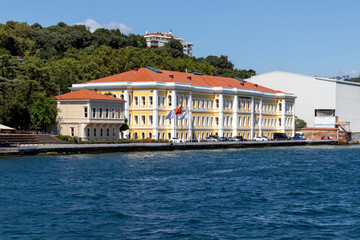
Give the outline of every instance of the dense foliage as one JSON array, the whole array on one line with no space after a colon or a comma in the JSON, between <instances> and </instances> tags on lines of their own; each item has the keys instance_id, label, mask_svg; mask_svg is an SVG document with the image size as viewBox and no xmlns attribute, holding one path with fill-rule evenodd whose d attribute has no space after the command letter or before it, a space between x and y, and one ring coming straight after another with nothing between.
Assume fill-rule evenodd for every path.
<instances>
[{"instance_id":1,"label":"dense foliage","mask_svg":"<svg viewBox=\"0 0 360 240\"><path fill-rule=\"evenodd\" d=\"M307 127L307 123L302 119L301 119L296 116L295 117L295 129L298 130L302 129L303 128Z\"/></svg>"},{"instance_id":2,"label":"dense foliage","mask_svg":"<svg viewBox=\"0 0 360 240\"><path fill-rule=\"evenodd\" d=\"M135 68L150 66L160 69L184 72L200 72L205 74L231 77L248 78L256 73L252 70L242 70L236 69L226 56L209 56L205 58L199 58L183 55L181 43L173 39L164 47L153 49L147 48L144 36L131 34L127 35L123 34L118 30L98 29L92 33L83 25L69 26L61 22L54 26L44 27L37 23L30 26L24 23L9 21L5 24L0 24L0 123L19 129L32 129L45 130L48 125L54 122L56 114L56 105L50 98L56 94L69 92L69 88L72 84L84 82L131 70ZM13 56L20 56L24 59L15 58Z\"/></svg>"}]
</instances>

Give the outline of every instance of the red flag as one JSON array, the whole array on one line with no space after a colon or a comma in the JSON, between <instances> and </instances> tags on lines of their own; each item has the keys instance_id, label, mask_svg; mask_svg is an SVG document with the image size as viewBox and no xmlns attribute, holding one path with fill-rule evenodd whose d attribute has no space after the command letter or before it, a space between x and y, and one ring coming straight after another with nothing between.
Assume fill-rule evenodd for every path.
<instances>
[{"instance_id":1,"label":"red flag","mask_svg":"<svg viewBox=\"0 0 360 240\"><path fill-rule=\"evenodd\" d=\"M182 114L182 105L180 105L177 109L176 107L175 114L176 115Z\"/></svg>"}]
</instances>

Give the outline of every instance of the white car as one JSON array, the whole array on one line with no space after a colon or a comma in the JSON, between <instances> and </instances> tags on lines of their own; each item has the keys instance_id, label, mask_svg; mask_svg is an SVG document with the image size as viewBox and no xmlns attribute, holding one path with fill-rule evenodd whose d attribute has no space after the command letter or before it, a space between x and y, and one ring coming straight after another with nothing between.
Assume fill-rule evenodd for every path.
<instances>
[{"instance_id":1,"label":"white car","mask_svg":"<svg viewBox=\"0 0 360 240\"><path fill-rule=\"evenodd\" d=\"M173 143L184 143L184 140L177 137L174 137L170 139L170 142Z\"/></svg>"},{"instance_id":2,"label":"white car","mask_svg":"<svg viewBox=\"0 0 360 240\"><path fill-rule=\"evenodd\" d=\"M255 141L269 141L269 138L262 136L258 136L253 139Z\"/></svg>"}]
</instances>

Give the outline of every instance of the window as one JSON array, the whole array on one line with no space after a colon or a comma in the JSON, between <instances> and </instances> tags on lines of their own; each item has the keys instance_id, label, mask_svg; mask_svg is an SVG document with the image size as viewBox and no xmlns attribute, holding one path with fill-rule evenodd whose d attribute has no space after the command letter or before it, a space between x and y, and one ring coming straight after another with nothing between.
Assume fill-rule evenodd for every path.
<instances>
[{"instance_id":1,"label":"window","mask_svg":"<svg viewBox=\"0 0 360 240\"><path fill-rule=\"evenodd\" d=\"M142 107L146 106L146 97L145 96L141 96L141 106L144 106Z\"/></svg>"},{"instance_id":2,"label":"window","mask_svg":"<svg viewBox=\"0 0 360 240\"><path fill-rule=\"evenodd\" d=\"M115 118L115 110L116 109L112 108L112 118Z\"/></svg>"},{"instance_id":3,"label":"window","mask_svg":"<svg viewBox=\"0 0 360 240\"><path fill-rule=\"evenodd\" d=\"M278 124L281 128L281 118L278 118Z\"/></svg>"},{"instance_id":4,"label":"window","mask_svg":"<svg viewBox=\"0 0 360 240\"><path fill-rule=\"evenodd\" d=\"M105 110L105 118L109 118L109 109L107 107Z\"/></svg>"},{"instance_id":5,"label":"window","mask_svg":"<svg viewBox=\"0 0 360 240\"><path fill-rule=\"evenodd\" d=\"M102 110L104 109L100 108L99 113L99 118L102 118L103 116L103 111Z\"/></svg>"},{"instance_id":6,"label":"window","mask_svg":"<svg viewBox=\"0 0 360 240\"><path fill-rule=\"evenodd\" d=\"M113 131L112 130L113 134L112 136L115 137L115 128L112 129Z\"/></svg>"},{"instance_id":7,"label":"window","mask_svg":"<svg viewBox=\"0 0 360 240\"><path fill-rule=\"evenodd\" d=\"M70 130L70 135L73 136L74 136L74 127L71 127Z\"/></svg>"},{"instance_id":8,"label":"window","mask_svg":"<svg viewBox=\"0 0 360 240\"><path fill-rule=\"evenodd\" d=\"M280 102L278 105L278 111L281 112L282 110L282 104Z\"/></svg>"},{"instance_id":9,"label":"window","mask_svg":"<svg viewBox=\"0 0 360 240\"><path fill-rule=\"evenodd\" d=\"M145 125L146 123L146 116L145 115L141 115L141 125Z\"/></svg>"},{"instance_id":10,"label":"window","mask_svg":"<svg viewBox=\"0 0 360 240\"><path fill-rule=\"evenodd\" d=\"M315 117L324 117L335 116L335 110L333 109L315 109Z\"/></svg>"},{"instance_id":11,"label":"window","mask_svg":"<svg viewBox=\"0 0 360 240\"><path fill-rule=\"evenodd\" d=\"M96 108L93 108L92 117L95 118L96 118Z\"/></svg>"},{"instance_id":12,"label":"window","mask_svg":"<svg viewBox=\"0 0 360 240\"><path fill-rule=\"evenodd\" d=\"M168 95L167 99L168 97L168 106L172 106L172 100L171 95Z\"/></svg>"},{"instance_id":13,"label":"window","mask_svg":"<svg viewBox=\"0 0 360 240\"><path fill-rule=\"evenodd\" d=\"M139 123L139 119L138 115L135 115L134 118L134 125L136 125L136 127Z\"/></svg>"},{"instance_id":14,"label":"window","mask_svg":"<svg viewBox=\"0 0 360 240\"><path fill-rule=\"evenodd\" d=\"M132 95L129 95L129 106L131 106L133 101Z\"/></svg>"},{"instance_id":15,"label":"window","mask_svg":"<svg viewBox=\"0 0 360 240\"><path fill-rule=\"evenodd\" d=\"M97 130L98 129L94 128L94 137L98 136L97 135Z\"/></svg>"},{"instance_id":16,"label":"window","mask_svg":"<svg viewBox=\"0 0 360 240\"><path fill-rule=\"evenodd\" d=\"M90 128L87 128L87 137L90 137Z\"/></svg>"},{"instance_id":17,"label":"window","mask_svg":"<svg viewBox=\"0 0 360 240\"><path fill-rule=\"evenodd\" d=\"M218 126L219 126L219 117L215 117L215 125Z\"/></svg>"},{"instance_id":18,"label":"window","mask_svg":"<svg viewBox=\"0 0 360 240\"><path fill-rule=\"evenodd\" d=\"M130 113L129 112L128 125L130 125L132 121L131 122L132 118L132 117Z\"/></svg>"},{"instance_id":19,"label":"window","mask_svg":"<svg viewBox=\"0 0 360 240\"><path fill-rule=\"evenodd\" d=\"M100 131L100 137L103 137L103 128L101 128Z\"/></svg>"},{"instance_id":20,"label":"window","mask_svg":"<svg viewBox=\"0 0 360 240\"><path fill-rule=\"evenodd\" d=\"M149 96L149 106L153 106L153 96Z\"/></svg>"},{"instance_id":21,"label":"window","mask_svg":"<svg viewBox=\"0 0 360 240\"><path fill-rule=\"evenodd\" d=\"M106 136L109 137L110 135L110 129L108 127L106 130Z\"/></svg>"},{"instance_id":22,"label":"window","mask_svg":"<svg viewBox=\"0 0 360 240\"><path fill-rule=\"evenodd\" d=\"M134 106L138 106L139 105L139 101L138 96L134 96Z\"/></svg>"},{"instance_id":23,"label":"window","mask_svg":"<svg viewBox=\"0 0 360 240\"><path fill-rule=\"evenodd\" d=\"M153 124L153 116L151 115L149 115L149 125L152 126Z\"/></svg>"},{"instance_id":24,"label":"window","mask_svg":"<svg viewBox=\"0 0 360 240\"><path fill-rule=\"evenodd\" d=\"M117 98L117 95L115 94L111 95L115 98Z\"/></svg>"},{"instance_id":25,"label":"window","mask_svg":"<svg viewBox=\"0 0 360 240\"><path fill-rule=\"evenodd\" d=\"M124 100L124 94L120 94L119 98L123 100Z\"/></svg>"},{"instance_id":26,"label":"window","mask_svg":"<svg viewBox=\"0 0 360 240\"><path fill-rule=\"evenodd\" d=\"M219 99L217 99L215 100L216 108L219 108Z\"/></svg>"},{"instance_id":27,"label":"window","mask_svg":"<svg viewBox=\"0 0 360 240\"><path fill-rule=\"evenodd\" d=\"M88 108L86 107L84 107L84 117L87 118L88 118Z\"/></svg>"}]
</instances>

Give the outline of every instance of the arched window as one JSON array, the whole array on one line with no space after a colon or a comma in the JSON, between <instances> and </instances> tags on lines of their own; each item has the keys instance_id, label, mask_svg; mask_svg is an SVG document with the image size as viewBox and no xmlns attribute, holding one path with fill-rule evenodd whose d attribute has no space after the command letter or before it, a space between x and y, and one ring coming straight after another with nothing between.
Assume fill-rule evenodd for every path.
<instances>
[{"instance_id":1,"label":"arched window","mask_svg":"<svg viewBox=\"0 0 360 240\"><path fill-rule=\"evenodd\" d=\"M149 132L148 136L151 140L152 138L152 132Z\"/></svg>"},{"instance_id":2,"label":"arched window","mask_svg":"<svg viewBox=\"0 0 360 240\"><path fill-rule=\"evenodd\" d=\"M120 94L119 98L124 100L124 94Z\"/></svg>"},{"instance_id":3,"label":"arched window","mask_svg":"<svg viewBox=\"0 0 360 240\"><path fill-rule=\"evenodd\" d=\"M145 139L145 133L143 131L141 134L141 139Z\"/></svg>"},{"instance_id":4,"label":"arched window","mask_svg":"<svg viewBox=\"0 0 360 240\"><path fill-rule=\"evenodd\" d=\"M138 133L136 131L134 134L134 138L137 139L138 139Z\"/></svg>"},{"instance_id":5,"label":"arched window","mask_svg":"<svg viewBox=\"0 0 360 240\"><path fill-rule=\"evenodd\" d=\"M111 95L116 98L117 98L117 95L115 94Z\"/></svg>"},{"instance_id":6,"label":"arched window","mask_svg":"<svg viewBox=\"0 0 360 240\"><path fill-rule=\"evenodd\" d=\"M169 131L168 136L168 140L172 139L171 138L171 133Z\"/></svg>"}]
</instances>

